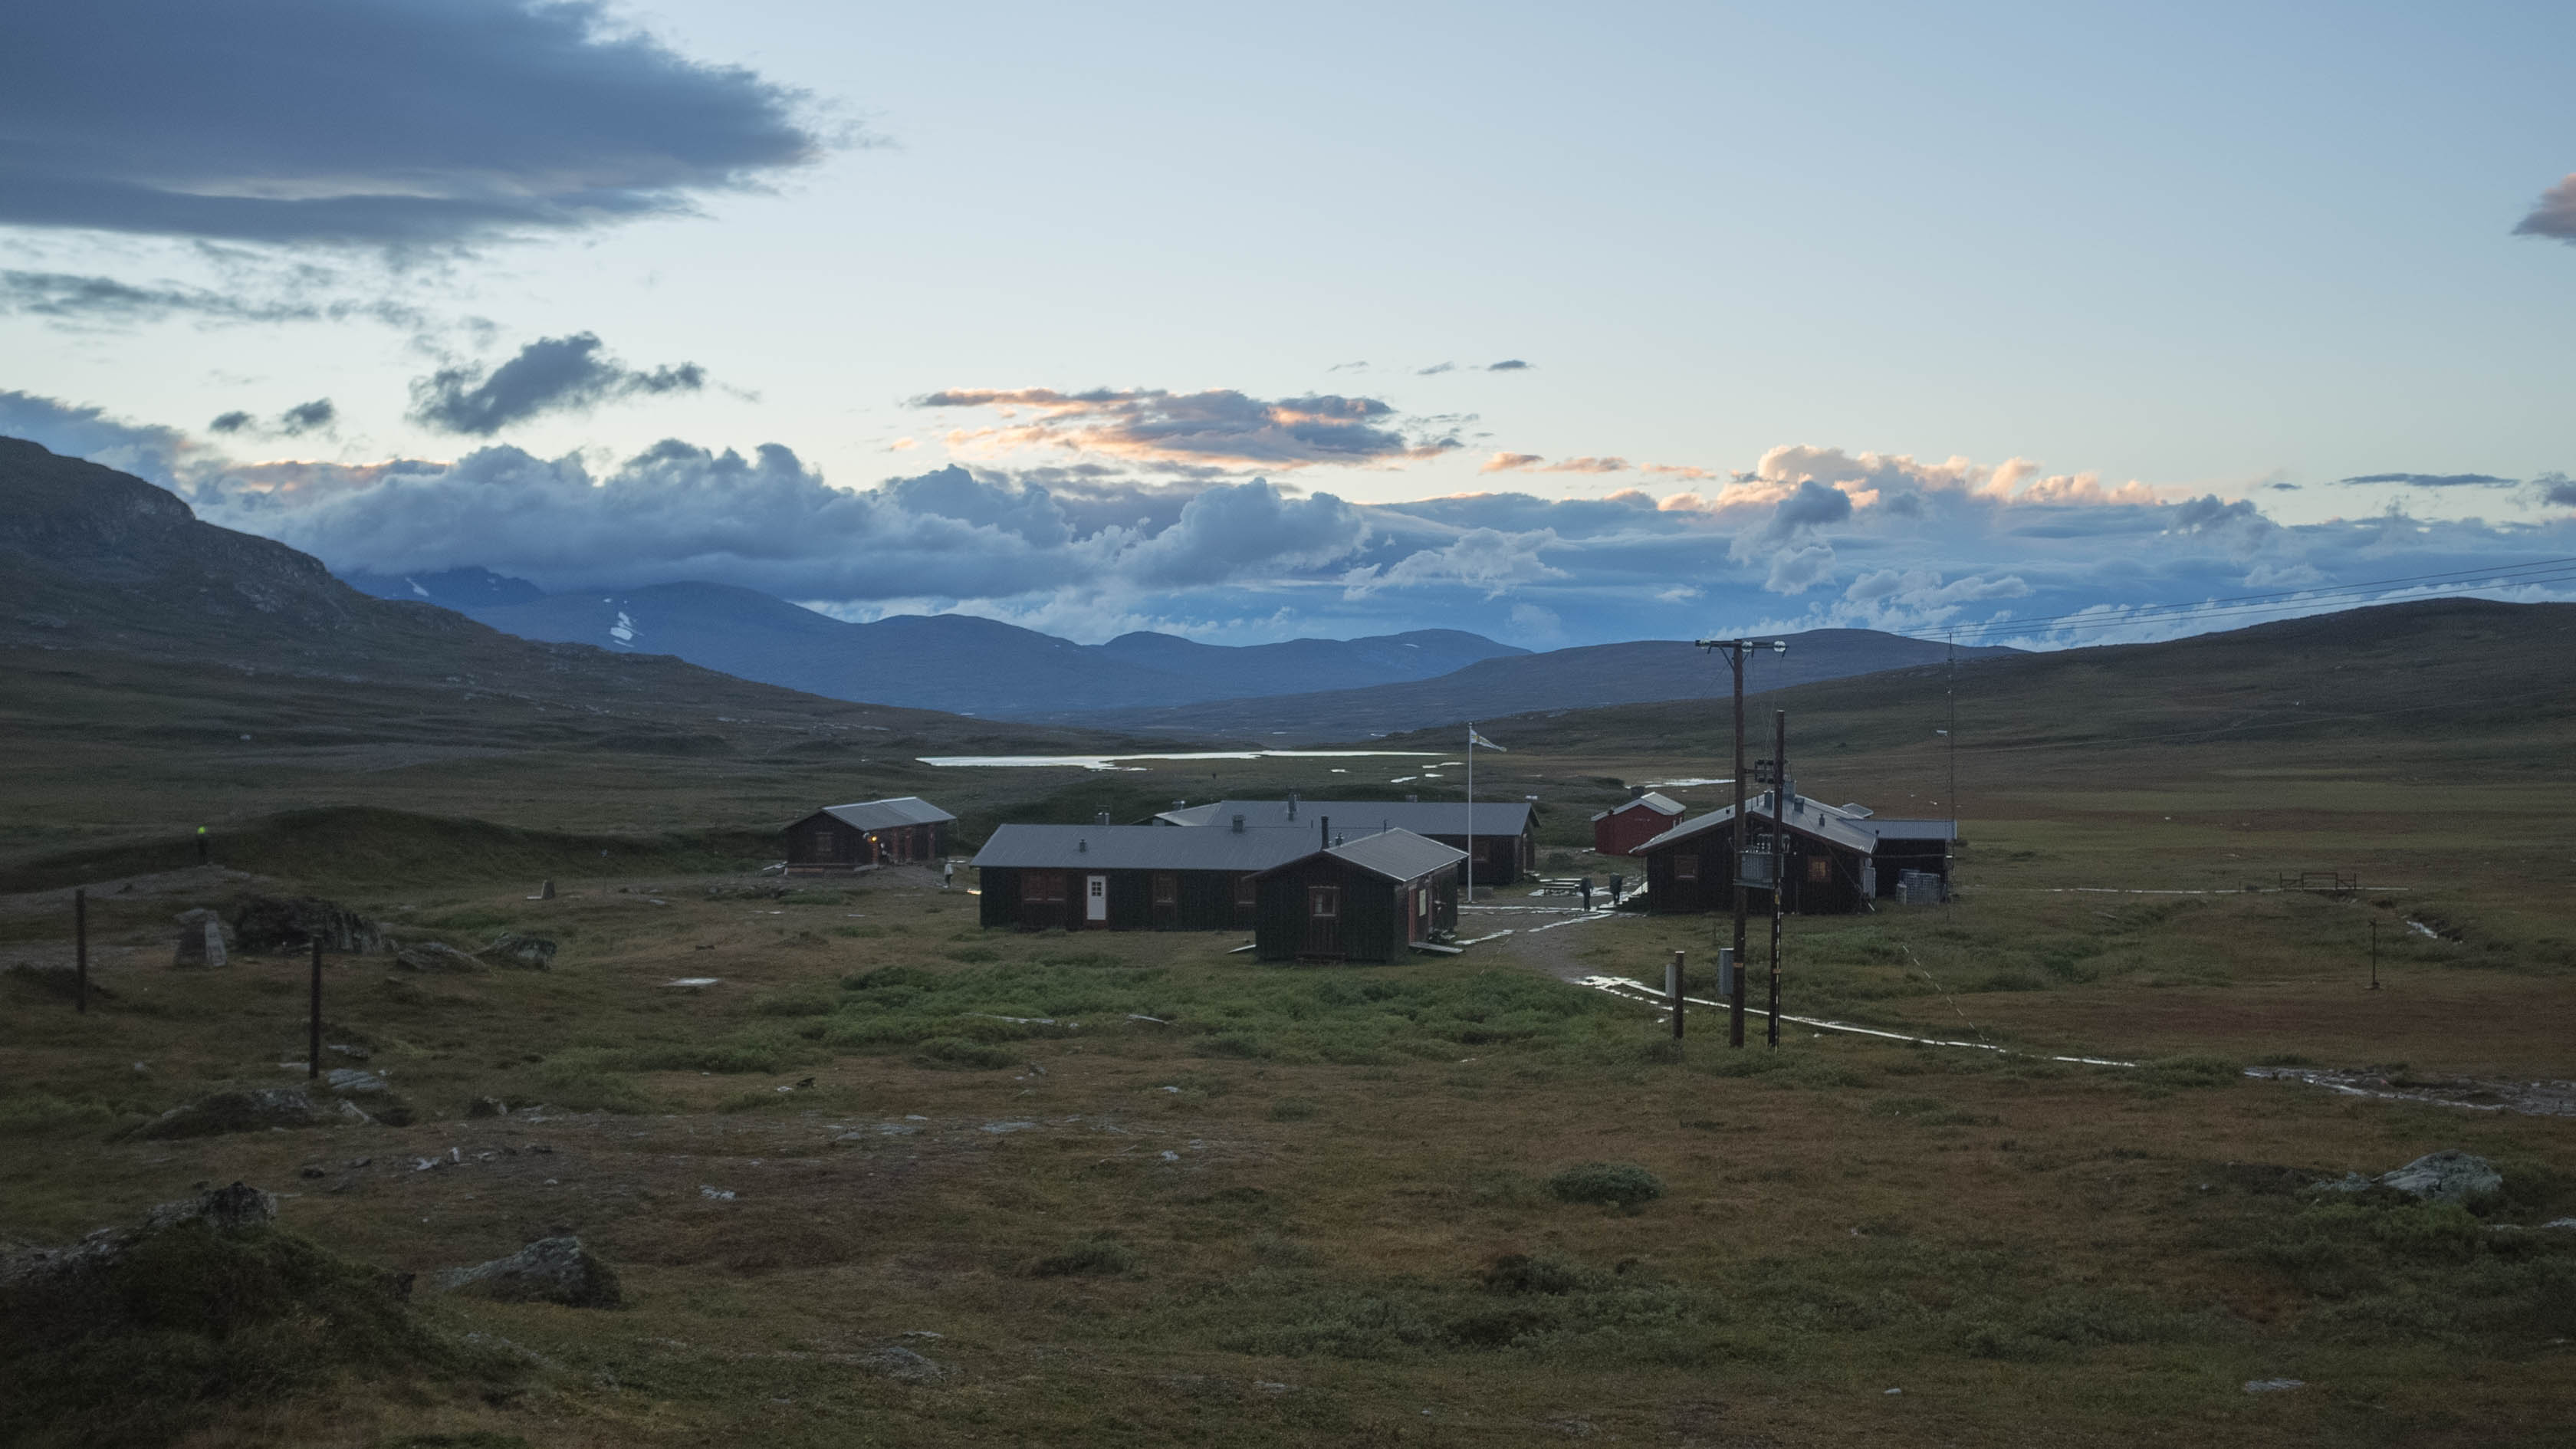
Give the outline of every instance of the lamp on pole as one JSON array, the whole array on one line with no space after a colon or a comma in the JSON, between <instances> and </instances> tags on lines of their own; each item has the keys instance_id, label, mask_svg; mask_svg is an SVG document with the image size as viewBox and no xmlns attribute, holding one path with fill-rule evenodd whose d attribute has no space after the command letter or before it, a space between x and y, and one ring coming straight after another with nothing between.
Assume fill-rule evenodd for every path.
<instances>
[{"instance_id":1,"label":"lamp on pole","mask_svg":"<svg viewBox=\"0 0 2576 1449\"><path fill-rule=\"evenodd\" d=\"M1730 1000L1729 1046L1740 1048L1744 1043L1745 990L1744 979L1748 905L1741 869L1745 844L1744 673L1747 654L1767 649L1776 654L1785 654L1789 644L1785 639L1767 640L1739 639L1698 639L1696 647L1724 652L1731 667L1733 691L1733 804L1730 825L1729 875L1733 899L1732 961L1733 967Z\"/></svg>"}]
</instances>

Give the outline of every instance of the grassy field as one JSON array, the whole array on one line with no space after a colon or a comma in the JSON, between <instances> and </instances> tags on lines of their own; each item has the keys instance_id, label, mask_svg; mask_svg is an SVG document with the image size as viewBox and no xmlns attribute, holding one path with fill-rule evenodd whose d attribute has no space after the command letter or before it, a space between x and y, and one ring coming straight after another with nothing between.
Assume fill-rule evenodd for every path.
<instances>
[{"instance_id":1,"label":"grassy field","mask_svg":"<svg viewBox=\"0 0 2576 1449\"><path fill-rule=\"evenodd\" d=\"M2576 1232L2540 1226L2576 1213L2576 1119L2353 1096L2241 1074L2255 1064L2382 1069L2388 1081L2568 1079L2576 1021L2566 709L2474 708L2447 734L2400 716L2285 724L2117 674L2049 713L2047 680L1962 697L1963 893L1956 905L1788 923L1786 1003L1797 1014L2138 1064L2112 1069L1791 1029L1778 1050L1727 1051L1712 1013L1677 1047L1650 1008L1570 983L1591 973L1653 981L1678 949L1703 987L1720 920L1488 911L1474 930L1516 928L1462 957L1355 970L1257 966L1220 935L1024 936L979 930L971 897L910 871L744 899L724 891L801 803L918 788L970 818L1070 818L1298 786L1317 798L1457 788L1439 761L1243 761L1115 774L929 771L883 754L797 754L804 725L738 731L699 756L488 738L488 754L329 767L336 744L140 743L111 728L9 736L13 889L0 903L0 965L68 963L68 883L91 883L97 979L114 995L76 1016L48 977L0 971L0 1237L52 1245L234 1178L286 1193L274 1256L352 1294L378 1270L429 1275L572 1231L620 1273L627 1306L601 1311L418 1294L368 1333L168 1331L149 1394L116 1391L136 1360L74 1351L0 1378L0 1438L15 1442L371 1445L1665 1443L2550 1445L2576 1443ZM304 966L256 957L216 973L169 970L172 913L252 888L328 895L417 938L474 948L509 930L559 942L553 970L421 975L355 956L328 966L326 1040L367 1050L411 1121L165 1140L132 1129L211 1090L301 1081ZM1504 722L1479 788L1540 798L1549 867L1594 870L1584 817L1637 783L1715 775L1704 708ZM1789 695L1801 788L1899 813L1944 813L1944 675L1861 694L1837 684ZM2505 1191L2464 1208L2304 1192L2452 1146L2492 1158ZM112 878L168 865L168 826L226 807L220 870ZM2331 868L2362 879L2345 899L2277 889L2283 874ZM2366 989L2373 920L2384 989Z\"/></svg>"}]
</instances>

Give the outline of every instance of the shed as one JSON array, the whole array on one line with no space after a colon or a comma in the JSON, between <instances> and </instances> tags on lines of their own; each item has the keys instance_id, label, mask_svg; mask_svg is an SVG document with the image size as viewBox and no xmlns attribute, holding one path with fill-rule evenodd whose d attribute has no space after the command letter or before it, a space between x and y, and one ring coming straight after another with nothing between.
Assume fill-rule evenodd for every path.
<instances>
[{"instance_id":1,"label":"shed","mask_svg":"<svg viewBox=\"0 0 2576 1449\"><path fill-rule=\"evenodd\" d=\"M1293 796L1283 800L1226 800L1162 812L1153 818L1164 825L1229 828L1238 817L1249 828L1298 825L1312 831L1328 818L1341 836L1392 830L1412 833L1473 855L1473 879L1479 888L1512 884L1535 867L1534 807L1522 801L1430 802L1411 800L1304 800Z\"/></svg>"},{"instance_id":2,"label":"shed","mask_svg":"<svg viewBox=\"0 0 2576 1449\"><path fill-rule=\"evenodd\" d=\"M1317 833L1307 828L1180 831L1149 825L1003 824L973 860L979 871L981 925L1021 929L1194 930L1252 929L1256 918L1255 874L1317 848Z\"/></svg>"},{"instance_id":3,"label":"shed","mask_svg":"<svg viewBox=\"0 0 2576 1449\"><path fill-rule=\"evenodd\" d=\"M1791 792L1784 824L1786 837L1785 909L1800 914L1850 913L1868 909L1871 901L1895 896L1902 873L1924 872L1947 884L1951 821L1881 820L1859 805L1832 806ZM1732 908L1738 843L1732 805L1676 825L1642 844L1633 853L1646 861L1650 909L1658 913L1693 913ZM1746 845L1767 852L1772 832L1772 791L1748 800ZM1772 909L1769 885L1749 883L1748 904L1763 914Z\"/></svg>"},{"instance_id":4,"label":"shed","mask_svg":"<svg viewBox=\"0 0 2576 1449\"><path fill-rule=\"evenodd\" d=\"M1602 855L1623 856L1634 854L1637 847L1670 828L1686 811L1684 804L1641 787L1633 787L1630 799L1591 817L1595 840L1594 849Z\"/></svg>"},{"instance_id":5,"label":"shed","mask_svg":"<svg viewBox=\"0 0 2576 1449\"><path fill-rule=\"evenodd\" d=\"M957 819L952 814L918 797L898 797L823 808L789 826L786 835L787 869L795 873L853 870L877 865L936 859L947 850L947 827Z\"/></svg>"},{"instance_id":6,"label":"shed","mask_svg":"<svg viewBox=\"0 0 2576 1449\"><path fill-rule=\"evenodd\" d=\"M1456 929L1459 883L1466 852L1403 829L1392 829L1308 851L1255 877L1259 905L1255 939L1257 959L1383 962L1402 959L1410 946Z\"/></svg>"}]
</instances>

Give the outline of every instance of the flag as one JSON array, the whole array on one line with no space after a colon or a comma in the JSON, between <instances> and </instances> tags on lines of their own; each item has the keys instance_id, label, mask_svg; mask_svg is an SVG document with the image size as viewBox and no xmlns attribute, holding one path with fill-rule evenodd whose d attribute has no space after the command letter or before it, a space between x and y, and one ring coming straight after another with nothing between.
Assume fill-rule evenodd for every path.
<instances>
[{"instance_id":1,"label":"flag","mask_svg":"<svg viewBox=\"0 0 2576 1449\"><path fill-rule=\"evenodd\" d=\"M1468 742L1471 747L1480 747L1505 752L1509 752L1483 736L1471 726L1468 729Z\"/></svg>"}]
</instances>

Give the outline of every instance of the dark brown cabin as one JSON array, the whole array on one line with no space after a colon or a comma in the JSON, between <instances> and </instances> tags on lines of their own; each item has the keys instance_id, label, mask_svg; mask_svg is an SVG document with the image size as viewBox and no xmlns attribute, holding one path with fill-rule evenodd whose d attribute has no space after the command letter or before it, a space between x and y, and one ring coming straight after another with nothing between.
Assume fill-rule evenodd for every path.
<instances>
[{"instance_id":1,"label":"dark brown cabin","mask_svg":"<svg viewBox=\"0 0 2576 1449\"><path fill-rule=\"evenodd\" d=\"M979 876L981 925L1029 930L1250 930L1258 913L1252 880L1257 873L1316 848L1317 834L1305 829L1177 831L1158 826L1007 824L998 827L974 861Z\"/></svg>"},{"instance_id":2,"label":"dark brown cabin","mask_svg":"<svg viewBox=\"0 0 2576 1449\"><path fill-rule=\"evenodd\" d=\"M1839 914L1870 910L1872 902L1896 896L1901 878L1917 872L1946 887L1950 822L1878 820L1860 805L1830 806L1792 792L1780 831L1785 843L1782 907L1792 914ZM1739 845L1732 805L1675 826L1636 849L1646 864L1648 909L1660 915L1732 910ZM1747 906L1759 915L1772 911L1772 893L1766 873L1774 832L1771 794L1766 792L1748 801L1746 840L1758 858L1748 874Z\"/></svg>"},{"instance_id":3,"label":"dark brown cabin","mask_svg":"<svg viewBox=\"0 0 2576 1449\"><path fill-rule=\"evenodd\" d=\"M1259 908L1255 939L1257 959L1379 963L1403 959L1410 947L1455 931L1464 852L1399 828L1344 841L1272 868L1256 878Z\"/></svg>"},{"instance_id":4,"label":"dark brown cabin","mask_svg":"<svg viewBox=\"0 0 2576 1449\"><path fill-rule=\"evenodd\" d=\"M899 797L824 808L796 822L787 830L787 869L792 873L843 871L939 858L947 849L947 828L957 817L917 797Z\"/></svg>"}]
</instances>

